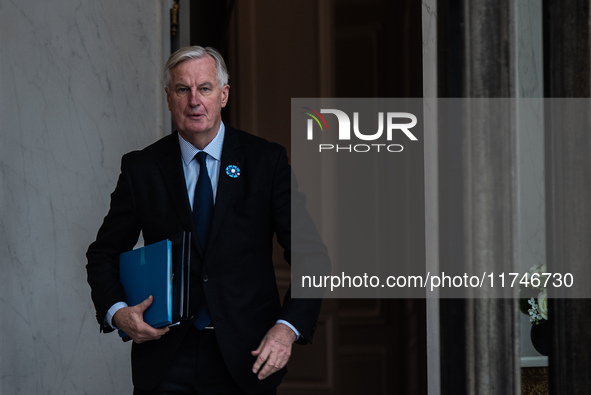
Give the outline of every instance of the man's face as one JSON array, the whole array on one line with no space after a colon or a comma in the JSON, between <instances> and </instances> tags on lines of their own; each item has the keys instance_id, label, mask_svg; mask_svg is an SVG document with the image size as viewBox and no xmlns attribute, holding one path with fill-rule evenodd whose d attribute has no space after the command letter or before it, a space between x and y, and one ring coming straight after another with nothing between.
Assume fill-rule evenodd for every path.
<instances>
[{"instance_id":1,"label":"man's face","mask_svg":"<svg viewBox=\"0 0 591 395\"><path fill-rule=\"evenodd\" d=\"M171 112L172 119L177 127L182 137L202 149L216 136L221 120L221 110L227 103L229 92L229 84L220 89L215 60L209 56L200 59L190 59L180 63L171 70L170 86L166 88L168 107Z\"/></svg>"}]
</instances>

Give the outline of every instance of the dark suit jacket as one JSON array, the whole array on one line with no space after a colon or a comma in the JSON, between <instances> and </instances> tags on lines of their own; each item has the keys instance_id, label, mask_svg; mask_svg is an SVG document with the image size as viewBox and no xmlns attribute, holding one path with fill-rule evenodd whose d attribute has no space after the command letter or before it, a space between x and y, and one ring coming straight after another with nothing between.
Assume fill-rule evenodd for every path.
<instances>
[{"instance_id":1,"label":"dark suit jacket","mask_svg":"<svg viewBox=\"0 0 591 395\"><path fill-rule=\"evenodd\" d=\"M193 238L190 308L194 316L206 299L223 356L236 382L247 392L258 392L277 386L285 373L285 369L262 381L258 380L251 370L254 359L250 354L278 319L284 319L296 327L302 336L299 342L311 342L320 308L320 300L291 299L288 291L282 306L278 294L272 261L273 233L285 251L285 257L290 263L291 241L291 203L302 208L304 200L292 183L291 171L284 148L244 132L226 127L214 213L206 250L202 251L197 239ZM121 173L115 190L111 196L111 206L94 242L89 246L87 271L98 320L104 333L112 330L105 322L105 314L114 303L126 300L119 278L118 254L133 248L141 231L146 245L189 230L196 235L183 173L178 136L175 132L141 151L129 153L122 158ZM133 382L137 388L150 389L158 384L191 323L184 322L157 341L132 345ZM314 226L304 210L302 225L309 226L314 237L305 242L307 253L320 265L329 265L326 251L316 234ZM225 170L228 165L237 165L241 172L238 178L227 177Z\"/></svg>"}]
</instances>

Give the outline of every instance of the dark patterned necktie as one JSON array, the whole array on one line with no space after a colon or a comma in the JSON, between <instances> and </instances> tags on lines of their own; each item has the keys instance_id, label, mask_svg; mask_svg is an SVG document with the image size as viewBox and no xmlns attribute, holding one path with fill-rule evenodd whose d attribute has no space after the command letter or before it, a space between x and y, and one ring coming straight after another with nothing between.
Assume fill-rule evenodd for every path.
<instances>
[{"instance_id":1,"label":"dark patterned necktie","mask_svg":"<svg viewBox=\"0 0 591 395\"><path fill-rule=\"evenodd\" d=\"M193 208L193 214L199 240L204 251L205 250L211 221L214 203L213 196L213 192L210 178L207 170L206 161L207 153L202 151L197 154L196 157L200 165L200 171L195 190Z\"/></svg>"},{"instance_id":2,"label":"dark patterned necktie","mask_svg":"<svg viewBox=\"0 0 591 395\"><path fill-rule=\"evenodd\" d=\"M199 240L204 252L206 248L208 235L210 227L214 203L213 196L213 191L210 178L208 174L206 163L207 153L203 152L197 153L196 158L200 165L200 172L195 190L193 206L193 214ZM211 321L210 315L205 302L194 323L194 325L200 330L209 325Z\"/></svg>"}]
</instances>

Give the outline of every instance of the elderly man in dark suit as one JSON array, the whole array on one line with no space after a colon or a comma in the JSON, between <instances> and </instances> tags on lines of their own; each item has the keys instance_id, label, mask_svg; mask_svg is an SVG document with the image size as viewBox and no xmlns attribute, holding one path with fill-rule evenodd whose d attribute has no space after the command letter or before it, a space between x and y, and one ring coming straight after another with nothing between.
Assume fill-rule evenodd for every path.
<instances>
[{"instance_id":1,"label":"elderly man in dark suit","mask_svg":"<svg viewBox=\"0 0 591 395\"><path fill-rule=\"evenodd\" d=\"M120 176L115 190L111 196L111 206L94 242L89 246L87 272L99 323L103 332L121 329L133 339L132 368L135 394L274 394L285 373L293 342L306 343L311 342L320 308L319 299L292 299L288 293L281 305L272 262L272 238L275 233L289 263L292 255L305 262L325 267L329 265L325 250L307 213L303 209L292 225L292 206L304 207L304 201L293 183L286 153L282 147L225 125L220 118L229 96L228 76L223 58L212 48L188 47L175 52L166 63L165 89L169 108L178 130L141 151L126 154L122 159ZM183 232L193 231L190 299L191 319L171 328L152 328L143 321L143 312L152 304L152 296L137 306L128 306L119 278L118 255L134 247L141 232L147 245ZM292 251L293 226L306 230L296 232L303 237L301 251Z\"/></svg>"}]
</instances>

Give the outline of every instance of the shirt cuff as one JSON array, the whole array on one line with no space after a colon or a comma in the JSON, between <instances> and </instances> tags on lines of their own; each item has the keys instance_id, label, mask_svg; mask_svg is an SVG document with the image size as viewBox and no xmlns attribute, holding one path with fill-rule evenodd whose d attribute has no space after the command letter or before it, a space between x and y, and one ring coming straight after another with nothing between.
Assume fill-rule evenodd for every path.
<instances>
[{"instance_id":1,"label":"shirt cuff","mask_svg":"<svg viewBox=\"0 0 591 395\"><path fill-rule=\"evenodd\" d=\"M280 323L285 325L287 326L295 333L296 337L295 341L297 341L300 337L300 333L293 325L286 321L281 319L276 321L276 323Z\"/></svg>"},{"instance_id":2,"label":"shirt cuff","mask_svg":"<svg viewBox=\"0 0 591 395\"><path fill-rule=\"evenodd\" d=\"M119 329L112 323L112 319L116 312L120 309L126 307L128 307L127 303L123 302L118 302L113 305L108 311L105 318L106 323L114 329Z\"/></svg>"}]
</instances>

